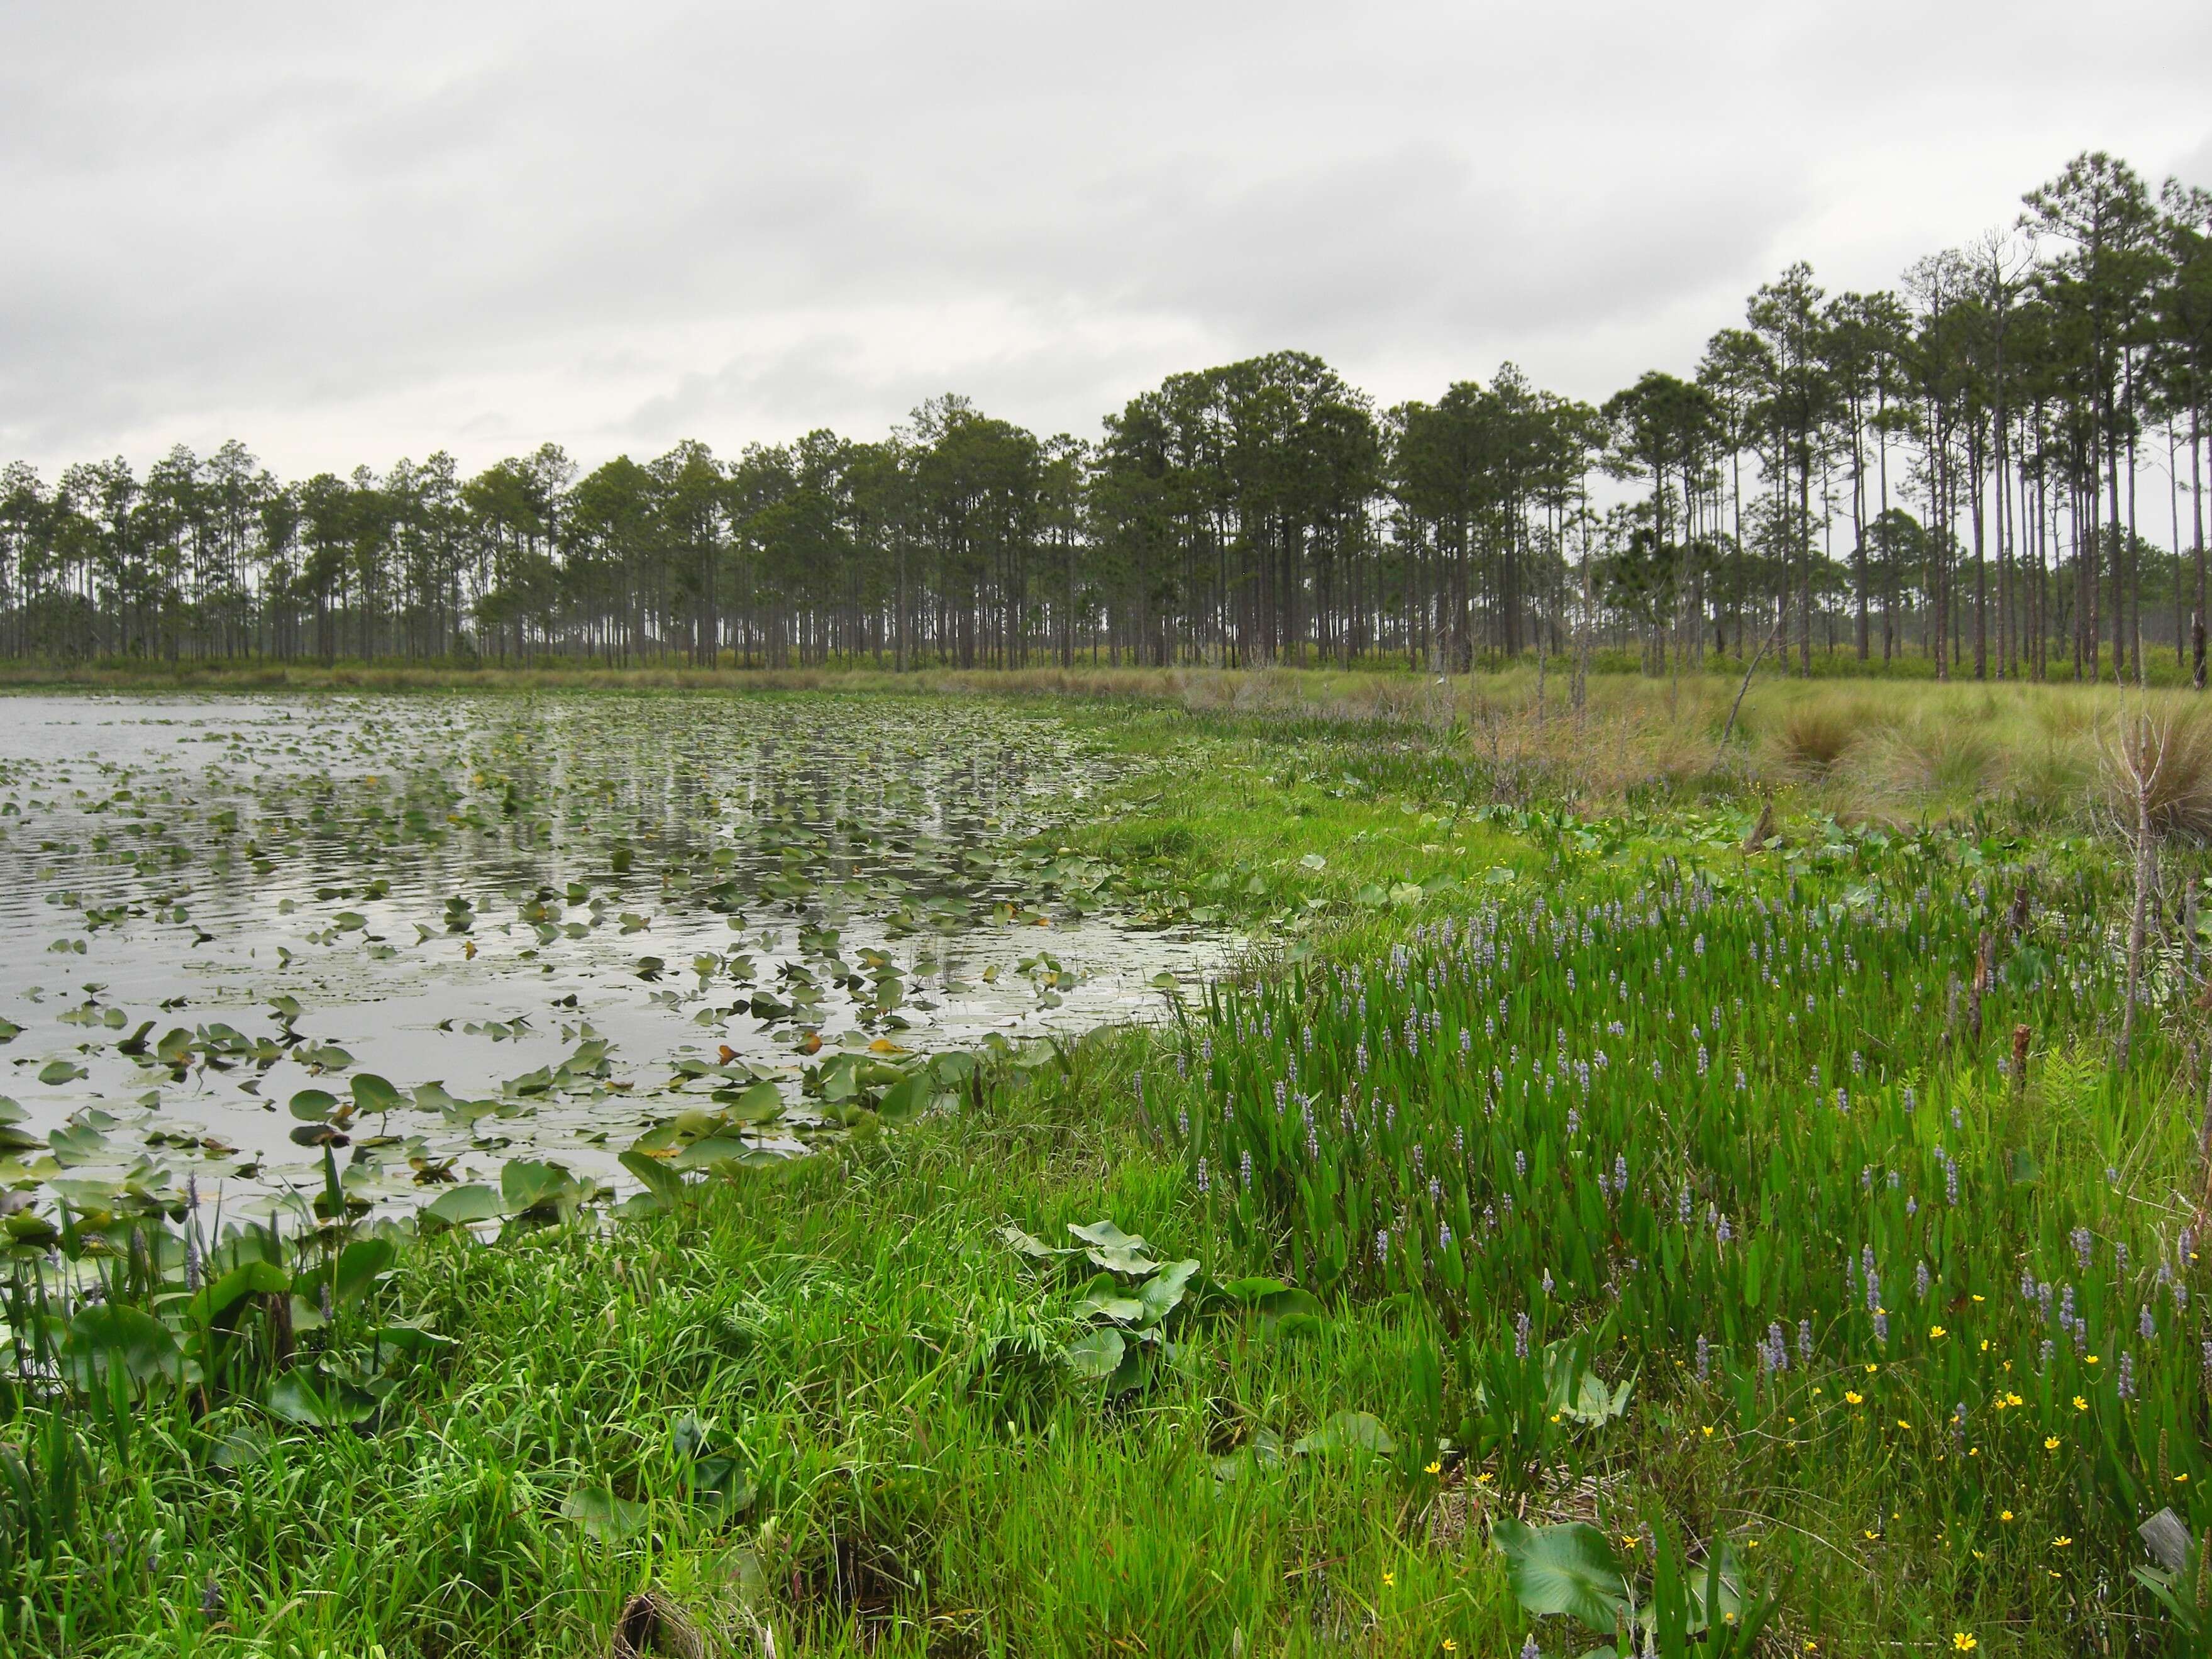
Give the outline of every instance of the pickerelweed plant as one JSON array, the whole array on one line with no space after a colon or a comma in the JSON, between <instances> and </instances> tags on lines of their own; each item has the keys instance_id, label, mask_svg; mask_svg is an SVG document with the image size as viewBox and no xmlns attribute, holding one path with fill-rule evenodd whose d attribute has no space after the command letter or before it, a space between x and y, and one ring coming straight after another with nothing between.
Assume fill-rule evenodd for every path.
<instances>
[{"instance_id":1,"label":"pickerelweed plant","mask_svg":"<svg viewBox=\"0 0 2212 1659\"><path fill-rule=\"evenodd\" d=\"M2196 942L2183 935L2146 982L2148 1037L2124 1073L2089 1049L2116 1027L2124 969L2106 924L2123 906L2110 871L2088 859L2041 870L2003 862L2003 849L1933 837L1864 839L1826 859L1655 860L1632 875L1610 865L1423 927L1379 961L1295 964L1278 976L1220 988L1182 1034L1178 1098L1152 1109L1174 1123L1194 1183L1237 1246L1273 1252L1323 1297L1397 1297L1429 1310L1455 1360L1439 1428L1504 1490L1533 1492L1620 1462L1595 1432L1613 1398L1560 1344L1621 1379L1640 1371L1694 1440L1724 1439L1765 1493L1837 1491L1839 1469L1874 1470L1867 1542L1905 1516L1995 1579L2033 1554L2044 1571L2074 1572L2087 1556L2124 1576L2144 1516L2171 1505L2200 1539L2212 1524L2207 1399L2212 1369L2194 1205L2172 1184L2192 1165L2193 1113L2167 1100L2186 1069L2182 1044L2163 1024L2195 980Z\"/></svg>"}]
</instances>

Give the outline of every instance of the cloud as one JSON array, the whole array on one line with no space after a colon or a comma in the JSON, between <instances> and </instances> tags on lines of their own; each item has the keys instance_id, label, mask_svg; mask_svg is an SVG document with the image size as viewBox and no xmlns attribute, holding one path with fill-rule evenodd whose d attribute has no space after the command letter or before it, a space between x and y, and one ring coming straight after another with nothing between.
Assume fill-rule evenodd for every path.
<instances>
[{"instance_id":1,"label":"cloud","mask_svg":"<svg viewBox=\"0 0 2212 1659\"><path fill-rule=\"evenodd\" d=\"M1095 433L1099 416L1166 373L1284 346L1317 350L1387 403L1516 360L1538 382L1596 398L1656 363L1684 369L1753 286L1795 257L1810 258L1831 289L1889 283L1912 258L2008 220L2021 192L2086 146L2212 179L2196 71L2212 41L2201 7L2122 0L2100 15L2100 53L2078 52L2079 11L2049 0L1775 8L1748 4L1175 3L1141 0L1109 12L1029 3L594 6L101 8L34 0L11 11L11 53L0 68L0 453L40 464L243 437L289 472L451 447L471 467L553 438L582 458L696 435L723 453L824 424L871 436L947 387L1039 429Z\"/></svg>"}]
</instances>

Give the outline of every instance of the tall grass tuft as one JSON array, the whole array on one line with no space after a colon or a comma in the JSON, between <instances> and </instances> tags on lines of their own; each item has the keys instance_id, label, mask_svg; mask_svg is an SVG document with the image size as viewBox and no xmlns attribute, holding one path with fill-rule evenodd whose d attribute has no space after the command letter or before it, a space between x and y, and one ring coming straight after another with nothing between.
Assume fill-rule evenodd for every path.
<instances>
[{"instance_id":1,"label":"tall grass tuft","mask_svg":"<svg viewBox=\"0 0 2212 1659\"><path fill-rule=\"evenodd\" d=\"M2139 825L2157 841L2179 840L2200 846L2212 841L2212 720L2198 711L2169 707L2124 713L2106 743L2101 780L2106 809L2133 835Z\"/></svg>"},{"instance_id":2,"label":"tall grass tuft","mask_svg":"<svg viewBox=\"0 0 2212 1659\"><path fill-rule=\"evenodd\" d=\"M1868 708L1856 700L1819 696L1793 701L1767 724L1761 738L1762 769L1790 782L1810 781L1826 777L1853 747L1863 740L1876 722Z\"/></svg>"}]
</instances>

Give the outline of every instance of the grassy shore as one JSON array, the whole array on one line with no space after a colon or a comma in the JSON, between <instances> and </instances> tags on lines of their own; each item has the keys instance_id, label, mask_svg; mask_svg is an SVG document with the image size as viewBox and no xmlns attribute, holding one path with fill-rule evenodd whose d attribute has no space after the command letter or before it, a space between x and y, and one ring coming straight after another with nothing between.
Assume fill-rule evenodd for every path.
<instances>
[{"instance_id":1,"label":"grassy shore","mask_svg":"<svg viewBox=\"0 0 2212 1659\"><path fill-rule=\"evenodd\" d=\"M2203 1540L2205 1390L2197 1348L2200 1049L2193 937L2154 950L2125 1071L2117 1065L2125 858L2091 833L2112 695L2056 689L1760 684L1723 748L1730 684L1598 679L1580 719L1531 673L1458 681L1193 673L1018 680L1135 762L1123 793L1073 836L1166 909L1213 908L1261 940L1252 976L1175 1029L1103 1033L1042 1063L993 1067L951 1112L686 1191L657 1217L404 1241L369 1299L378 1329L439 1332L355 1427L310 1428L113 1364L60 1395L15 1383L0 1403L0 1632L22 1653L563 1655L604 1650L624 1606L672 1651L912 1654L1382 1654L1580 1652L1601 1640L1604 1609L1663 1598L1667 1559L1717 1576L1709 1629L1662 1650L1717 1654L1763 1618L1765 1651L2185 1651L2195 1636L2138 1580L2137 1524L2162 1507ZM1779 808L1769 845L1743 849L1768 793ZM1194 1262L1164 1312L1140 1297Z\"/></svg>"},{"instance_id":2,"label":"grassy shore","mask_svg":"<svg viewBox=\"0 0 2212 1659\"><path fill-rule=\"evenodd\" d=\"M1282 743L1332 729L1446 753L1477 795L1524 802L1542 799L1589 811L1629 805L1781 796L1792 810L1900 823L1990 811L2033 828L2081 825L2122 710L2147 708L2158 716L2189 719L2199 699L2172 684L2142 691L2100 684L1856 678L1837 671L1800 680L1768 665L1745 687L1739 666L1715 658L1702 671L1665 680L1624 672L1592 674L1578 707L1563 661L1447 677L1379 670L1059 668L893 673L864 666L800 670L240 664L0 665L0 690L229 693L473 692L496 696L571 692L751 695L827 690L930 697L983 697L1195 715ZM1188 727L1176 720L1115 737L1154 748L1173 745Z\"/></svg>"}]
</instances>

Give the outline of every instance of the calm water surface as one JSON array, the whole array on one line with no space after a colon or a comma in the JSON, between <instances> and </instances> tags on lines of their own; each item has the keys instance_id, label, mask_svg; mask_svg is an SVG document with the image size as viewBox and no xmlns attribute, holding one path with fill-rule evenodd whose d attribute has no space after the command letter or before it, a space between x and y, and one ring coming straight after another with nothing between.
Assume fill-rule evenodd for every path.
<instances>
[{"instance_id":1,"label":"calm water surface","mask_svg":"<svg viewBox=\"0 0 2212 1659\"><path fill-rule=\"evenodd\" d=\"M267 1211L322 1184L321 1152L295 1143L292 1097L308 1088L344 1095L363 1073L389 1080L400 1104L350 1124L341 1165L349 1195L382 1212L404 1210L525 1154L611 1179L622 1149L720 1086L775 1079L786 1113L746 1132L763 1150L798 1152L823 1126L822 1066L842 1053L935 1054L1152 1015L1225 963L1237 942L1216 933L1148 927L1115 904L1104 868L1055 849L1049 830L1092 805L1118 763L1048 717L976 704L812 696L657 697L574 696L5 697L0 708L0 1016L18 1031L0 1049L0 1184L89 1211L173 1206L187 1180L239 1215ZM704 1080L678 1077L685 1060L725 1068Z\"/></svg>"}]
</instances>

